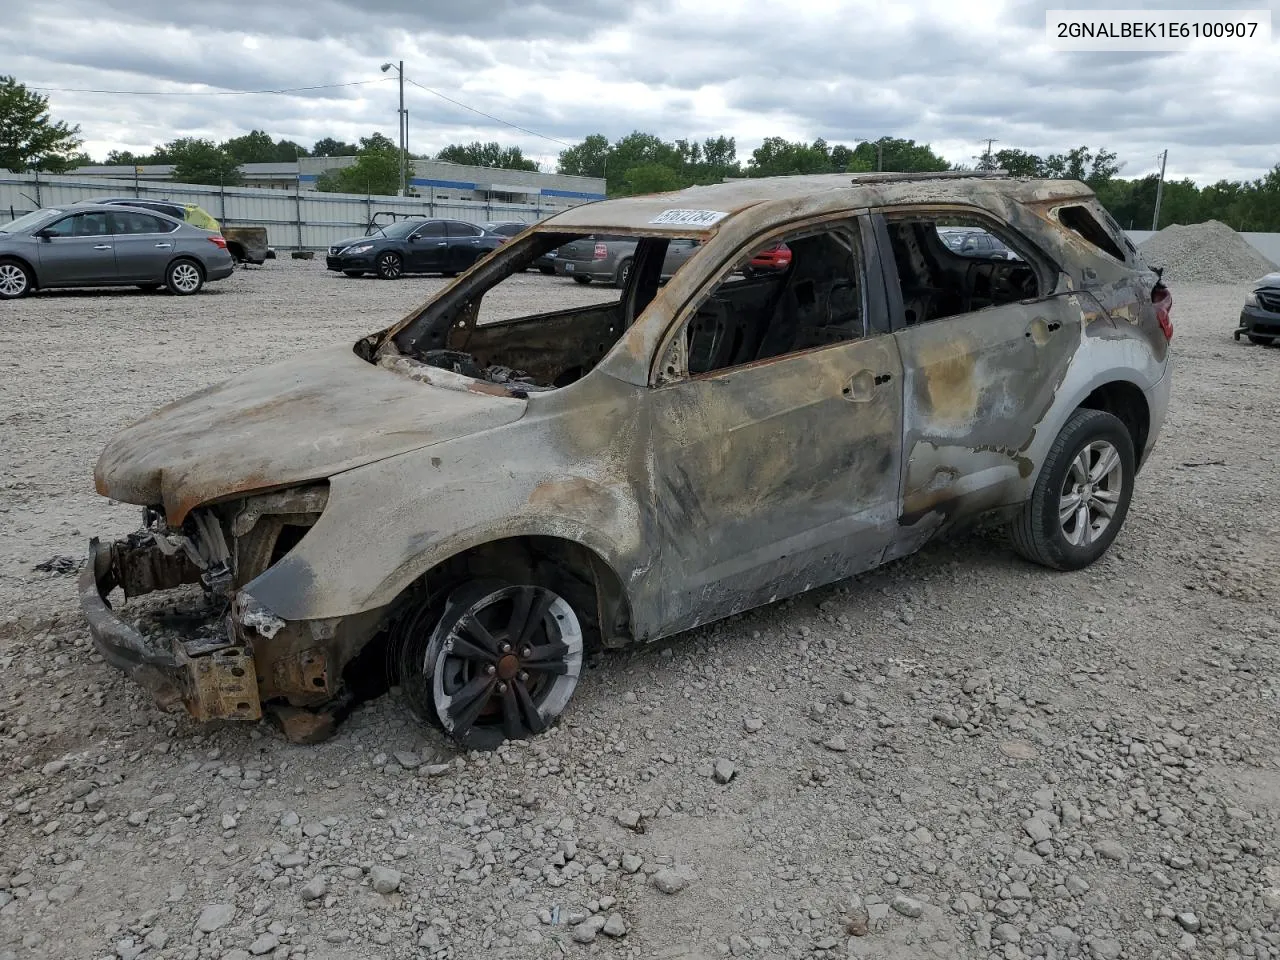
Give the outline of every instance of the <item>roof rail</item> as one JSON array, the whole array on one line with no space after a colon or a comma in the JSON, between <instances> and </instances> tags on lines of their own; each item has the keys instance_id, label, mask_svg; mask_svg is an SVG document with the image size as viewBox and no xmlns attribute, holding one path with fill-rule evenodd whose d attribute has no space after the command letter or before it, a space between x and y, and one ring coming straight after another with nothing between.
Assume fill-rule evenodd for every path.
<instances>
[{"instance_id":1,"label":"roof rail","mask_svg":"<svg viewBox=\"0 0 1280 960\"><path fill-rule=\"evenodd\" d=\"M851 178L851 183L857 185L905 181L944 179L963 179L967 178L984 179L992 179L1009 178L1009 173L1004 170L992 170L990 171L950 171L928 172L884 172L859 174Z\"/></svg>"}]
</instances>

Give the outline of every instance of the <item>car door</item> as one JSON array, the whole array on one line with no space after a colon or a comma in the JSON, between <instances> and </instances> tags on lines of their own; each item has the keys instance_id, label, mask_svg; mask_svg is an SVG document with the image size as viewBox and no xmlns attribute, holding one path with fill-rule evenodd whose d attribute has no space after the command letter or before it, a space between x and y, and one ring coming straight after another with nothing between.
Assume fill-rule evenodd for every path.
<instances>
[{"instance_id":1,"label":"car door","mask_svg":"<svg viewBox=\"0 0 1280 960\"><path fill-rule=\"evenodd\" d=\"M900 536L887 557L910 554L944 526L992 508L1017 502L1022 481L1035 467L1022 453L1029 447L1079 346L1083 312L1075 294L1052 295L1054 268L1008 225L999 225L1009 234L1000 240L1035 262L963 259L955 276L964 277L966 308L919 314L911 305L917 288L936 292L940 280L913 280L914 271L932 269L925 262L937 253L924 248L929 228L919 233L919 247L889 238L895 219L928 224L928 213L873 218L881 249L892 252L882 257L898 346L904 369L904 430ZM1006 294L1004 303L975 295L996 277L1023 277L1035 278L1025 296Z\"/></svg>"},{"instance_id":2,"label":"car door","mask_svg":"<svg viewBox=\"0 0 1280 960\"><path fill-rule=\"evenodd\" d=\"M672 276L697 250L700 245L700 241L688 239L672 239L668 243L661 274L664 279Z\"/></svg>"},{"instance_id":3,"label":"car door","mask_svg":"<svg viewBox=\"0 0 1280 960\"><path fill-rule=\"evenodd\" d=\"M114 245L108 222L108 214L104 211L73 213L55 221L37 233L40 283L47 286L62 285L86 285L94 283L116 283L118 277L114 255Z\"/></svg>"},{"instance_id":4,"label":"car door","mask_svg":"<svg viewBox=\"0 0 1280 960\"><path fill-rule=\"evenodd\" d=\"M448 254L448 240L445 220L432 220L425 223L411 234L406 245L407 249L406 265L410 270L418 272L443 272L447 270Z\"/></svg>"},{"instance_id":5,"label":"car door","mask_svg":"<svg viewBox=\"0 0 1280 960\"><path fill-rule=\"evenodd\" d=\"M164 282L166 269L175 250L175 234L180 224L147 214L121 210L111 212L108 216L114 244L118 276L121 282Z\"/></svg>"},{"instance_id":6,"label":"car door","mask_svg":"<svg viewBox=\"0 0 1280 960\"><path fill-rule=\"evenodd\" d=\"M449 272L461 272L466 270L478 259L488 252L489 247L481 244L485 232L476 225L455 220L445 221L448 233L448 264L446 268Z\"/></svg>"},{"instance_id":7,"label":"car door","mask_svg":"<svg viewBox=\"0 0 1280 960\"><path fill-rule=\"evenodd\" d=\"M763 238L735 262L723 265L726 278L702 302L687 305L677 319L676 354L685 354L683 372L677 364L659 364L667 381L652 389L651 443L656 526L661 530L660 595L655 597L665 633L684 629L863 571L879 563L896 525L902 420L901 365L889 324L882 284L865 282L875 252L863 243L861 224L851 219L819 228L845 248L845 258L815 265L813 235ZM792 270L753 279L732 276L757 249L785 238L794 253ZM844 325L812 324L812 317L828 315L837 299L846 304ZM770 349L776 331L789 332Z\"/></svg>"}]
</instances>

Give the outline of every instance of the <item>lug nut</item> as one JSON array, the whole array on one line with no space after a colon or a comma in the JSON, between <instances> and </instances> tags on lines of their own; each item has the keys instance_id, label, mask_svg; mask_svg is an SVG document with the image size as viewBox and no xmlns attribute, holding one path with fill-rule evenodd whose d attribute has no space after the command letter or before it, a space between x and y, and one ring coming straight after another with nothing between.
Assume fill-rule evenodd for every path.
<instances>
[{"instance_id":1,"label":"lug nut","mask_svg":"<svg viewBox=\"0 0 1280 960\"><path fill-rule=\"evenodd\" d=\"M501 652L504 654L509 654L512 648L509 643L503 643L501 646Z\"/></svg>"},{"instance_id":2,"label":"lug nut","mask_svg":"<svg viewBox=\"0 0 1280 960\"><path fill-rule=\"evenodd\" d=\"M518 675L518 679L522 682L527 682L529 675L526 671L521 671Z\"/></svg>"},{"instance_id":3,"label":"lug nut","mask_svg":"<svg viewBox=\"0 0 1280 960\"><path fill-rule=\"evenodd\" d=\"M486 674L490 675L494 675L496 672L496 667L491 664L486 666L485 670Z\"/></svg>"},{"instance_id":4,"label":"lug nut","mask_svg":"<svg viewBox=\"0 0 1280 960\"><path fill-rule=\"evenodd\" d=\"M531 647L526 646L522 649L520 653L521 657L527 658L531 656L533 651Z\"/></svg>"},{"instance_id":5,"label":"lug nut","mask_svg":"<svg viewBox=\"0 0 1280 960\"><path fill-rule=\"evenodd\" d=\"M497 685L497 691L500 693L505 693L507 689L507 684L503 682L499 682Z\"/></svg>"}]
</instances>

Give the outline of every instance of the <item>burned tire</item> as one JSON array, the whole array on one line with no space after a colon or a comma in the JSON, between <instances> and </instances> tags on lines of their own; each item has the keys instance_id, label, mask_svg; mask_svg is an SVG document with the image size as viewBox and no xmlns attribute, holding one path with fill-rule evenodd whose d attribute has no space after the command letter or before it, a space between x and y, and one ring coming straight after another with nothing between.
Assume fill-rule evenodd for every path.
<instances>
[{"instance_id":1,"label":"burned tire","mask_svg":"<svg viewBox=\"0 0 1280 960\"><path fill-rule=\"evenodd\" d=\"M181 296L189 296L198 293L204 285L205 279L203 269L195 260L180 258L169 264L165 274L165 285L171 294Z\"/></svg>"},{"instance_id":2,"label":"burned tire","mask_svg":"<svg viewBox=\"0 0 1280 960\"><path fill-rule=\"evenodd\" d=\"M1131 434L1120 419L1103 411L1081 408L1072 413L1047 454L1031 496L1009 527L1014 550L1030 561L1058 570L1078 570L1093 563L1109 548L1125 520L1132 496L1135 470L1135 458Z\"/></svg>"},{"instance_id":3,"label":"burned tire","mask_svg":"<svg viewBox=\"0 0 1280 960\"><path fill-rule=\"evenodd\" d=\"M591 283L591 278L587 276L583 276L575 275L573 278L575 282L582 285L586 285Z\"/></svg>"},{"instance_id":4,"label":"burned tire","mask_svg":"<svg viewBox=\"0 0 1280 960\"><path fill-rule=\"evenodd\" d=\"M402 689L419 714L427 712L428 703L435 720L451 738L468 749L494 749L506 739L523 739L546 730L562 712L576 688L583 659L583 635L579 619L568 601L546 587L495 580L471 580L451 590L426 643L419 645L401 680Z\"/></svg>"},{"instance_id":5,"label":"burned tire","mask_svg":"<svg viewBox=\"0 0 1280 960\"><path fill-rule=\"evenodd\" d=\"M385 280L392 280L399 279L403 272L403 261L399 254L392 252L385 252L376 259L376 272L378 277Z\"/></svg>"},{"instance_id":6,"label":"burned tire","mask_svg":"<svg viewBox=\"0 0 1280 960\"><path fill-rule=\"evenodd\" d=\"M0 299L16 299L26 296L32 291L34 284L34 279L29 269L21 262L14 259L2 259L0 263Z\"/></svg>"}]
</instances>

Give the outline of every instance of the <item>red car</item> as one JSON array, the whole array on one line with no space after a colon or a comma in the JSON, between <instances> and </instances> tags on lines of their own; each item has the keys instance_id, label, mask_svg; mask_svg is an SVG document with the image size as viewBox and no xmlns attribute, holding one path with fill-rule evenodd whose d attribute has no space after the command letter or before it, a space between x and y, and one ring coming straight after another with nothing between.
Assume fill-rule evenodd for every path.
<instances>
[{"instance_id":1,"label":"red car","mask_svg":"<svg viewBox=\"0 0 1280 960\"><path fill-rule=\"evenodd\" d=\"M754 276L760 274L782 272L790 266L792 255L790 248L784 243L777 243L758 252L751 260L743 272L748 276Z\"/></svg>"}]
</instances>

